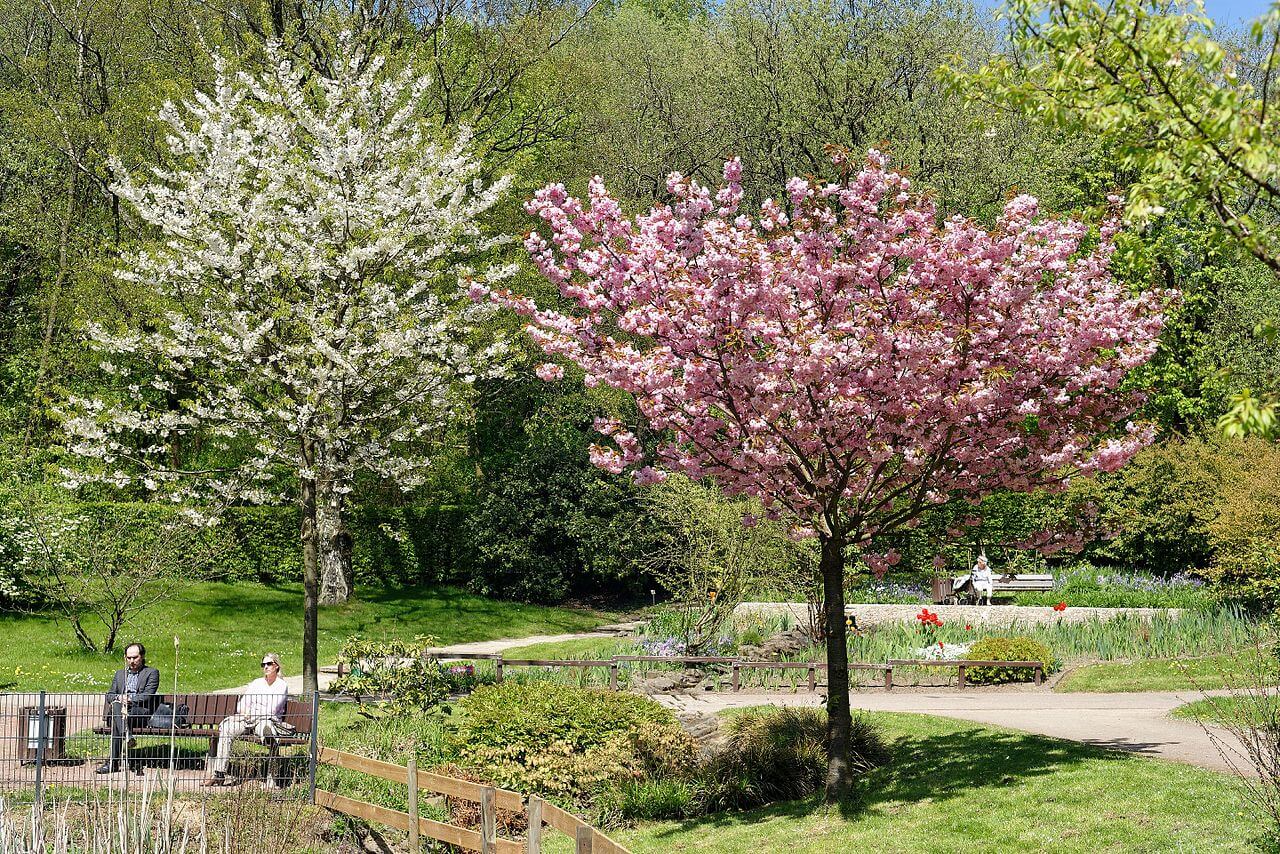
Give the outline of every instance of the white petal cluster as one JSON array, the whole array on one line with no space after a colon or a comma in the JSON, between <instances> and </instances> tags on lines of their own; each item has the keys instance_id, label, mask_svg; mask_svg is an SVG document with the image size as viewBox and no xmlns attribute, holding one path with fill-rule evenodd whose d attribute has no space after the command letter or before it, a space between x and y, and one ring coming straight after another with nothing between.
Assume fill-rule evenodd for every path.
<instances>
[{"instance_id":1,"label":"white petal cluster","mask_svg":"<svg viewBox=\"0 0 1280 854\"><path fill-rule=\"evenodd\" d=\"M423 100L428 82L412 68L390 74L378 58L336 59L332 79L309 78L272 45L267 74L231 73L219 62L213 87L162 109L171 163L140 180L118 168L117 192L161 238L126 259L118 277L154 291L165 314L145 329L120 331L91 325L87 333L118 393L117 400L71 398L63 412L71 449L85 464L65 473L71 485L96 480L122 485L138 482L176 496L261 501L274 499L273 475L283 468L323 478L342 494L358 469L370 470L409 487L420 481L427 463L423 440L455 414L469 382L500 372L508 350L482 323L492 308L467 298L471 279L492 282L511 274L507 267L473 269L501 240L482 235L477 223L506 187L507 179L484 184L466 132L443 142L424 119ZM234 460L231 468L183 472L169 457L174 439L199 435L209 459Z\"/></svg>"}]
</instances>

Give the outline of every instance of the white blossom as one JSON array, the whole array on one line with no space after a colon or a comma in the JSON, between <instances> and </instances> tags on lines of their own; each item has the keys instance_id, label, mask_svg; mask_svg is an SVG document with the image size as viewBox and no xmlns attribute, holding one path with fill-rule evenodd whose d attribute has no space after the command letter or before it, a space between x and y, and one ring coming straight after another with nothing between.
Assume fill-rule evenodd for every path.
<instances>
[{"instance_id":1,"label":"white blossom","mask_svg":"<svg viewBox=\"0 0 1280 854\"><path fill-rule=\"evenodd\" d=\"M275 45L269 47L267 74L231 73L220 60L212 87L161 109L170 158L141 178L118 169L114 190L160 238L127 258L117 276L153 291L164 312L148 327L126 330L87 325L88 339L103 354L102 368L119 382L116 398L70 398L62 409L69 448L84 464L63 473L69 486L96 480L122 487L135 484L180 500L271 502L281 498L280 472L322 481L336 497L349 493L356 471L369 470L409 488L421 482L429 461L423 441L455 415L466 399L459 387L501 372L507 345L479 327L492 309L475 305L466 294L472 277L491 283L514 272L508 265L473 270L478 258L501 242L481 234L478 223L507 186L507 179L485 184L467 132L445 140L424 119L425 78L411 67L395 74L346 50L334 61L333 78L306 78ZM173 439L199 435L222 469L179 470L171 459ZM315 449L309 465L303 461L303 443Z\"/></svg>"}]
</instances>

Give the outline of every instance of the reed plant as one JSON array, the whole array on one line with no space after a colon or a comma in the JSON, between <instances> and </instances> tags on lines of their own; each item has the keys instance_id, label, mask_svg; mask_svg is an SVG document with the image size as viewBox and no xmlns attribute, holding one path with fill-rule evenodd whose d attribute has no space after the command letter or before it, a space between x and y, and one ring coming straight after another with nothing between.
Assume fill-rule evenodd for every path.
<instances>
[{"instance_id":1,"label":"reed plant","mask_svg":"<svg viewBox=\"0 0 1280 854\"><path fill-rule=\"evenodd\" d=\"M315 847L327 822L318 810L299 800L269 799L266 792L238 791L233 797L179 799L148 779L141 790L127 795L108 789L47 798L42 806L0 797L0 854L202 854L298 850Z\"/></svg>"}]
</instances>

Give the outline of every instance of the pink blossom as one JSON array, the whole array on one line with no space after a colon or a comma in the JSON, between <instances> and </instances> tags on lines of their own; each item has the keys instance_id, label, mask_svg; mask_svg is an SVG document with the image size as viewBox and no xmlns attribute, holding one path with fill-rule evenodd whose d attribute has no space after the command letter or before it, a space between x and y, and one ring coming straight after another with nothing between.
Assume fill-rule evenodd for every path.
<instances>
[{"instance_id":1,"label":"pink blossom","mask_svg":"<svg viewBox=\"0 0 1280 854\"><path fill-rule=\"evenodd\" d=\"M536 376L545 381L553 381L562 379L564 375L564 370L562 366L551 363L541 363L535 369Z\"/></svg>"},{"instance_id":2,"label":"pink blossom","mask_svg":"<svg viewBox=\"0 0 1280 854\"><path fill-rule=\"evenodd\" d=\"M528 317L531 338L545 353L580 366L589 385L604 384L633 396L638 417L658 440L649 462L634 433L610 421L597 426L613 447L592 446L591 461L609 471L637 470L636 480L649 482L648 466L716 481L727 494L756 497L771 518L789 516L791 537L819 537L824 548L824 581L841 590L844 546L856 547L873 573L884 574L899 557L876 541L905 529L929 507L959 498L976 507L993 491L1059 490L1075 475L1112 470L1152 439L1149 426L1124 426L1144 400L1129 375L1154 355L1170 292L1133 293L1109 271L1119 220L1113 215L1102 223L1096 243L1083 222L1042 218L1036 199L1021 195L1009 201L991 228L959 216L940 220L936 206L874 150L838 184L791 178L784 202L765 201L754 220L742 209L740 163L726 164L724 185L714 191L678 174L667 177L671 201L629 220L597 181L584 204L555 184L539 191L526 207L544 226L525 242L534 263L563 300L542 309L511 293L494 293L494 299ZM972 515L948 532L959 537L982 520ZM827 637L834 650L845 640L842 623ZM847 697L846 685L832 685L831 697Z\"/></svg>"}]
</instances>

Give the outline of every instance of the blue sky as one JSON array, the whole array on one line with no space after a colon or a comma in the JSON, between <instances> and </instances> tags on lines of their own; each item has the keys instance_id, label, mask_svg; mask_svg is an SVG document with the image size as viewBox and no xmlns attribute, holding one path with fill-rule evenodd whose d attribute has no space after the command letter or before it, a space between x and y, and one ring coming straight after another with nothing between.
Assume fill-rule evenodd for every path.
<instances>
[{"instance_id":1,"label":"blue sky","mask_svg":"<svg viewBox=\"0 0 1280 854\"><path fill-rule=\"evenodd\" d=\"M1270 0L1203 0L1208 15L1215 20L1219 28L1236 26L1243 22L1248 22L1261 15L1270 5ZM1000 0L973 0L979 7L996 8L1000 5Z\"/></svg>"},{"instance_id":2,"label":"blue sky","mask_svg":"<svg viewBox=\"0 0 1280 854\"><path fill-rule=\"evenodd\" d=\"M1249 21L1261 15L1271 5L1265 0L1205 0L1205 7L1207 12L1219 26L1228 26L1236 24L1242 20Z\"/></svg>"}]
</instances>

